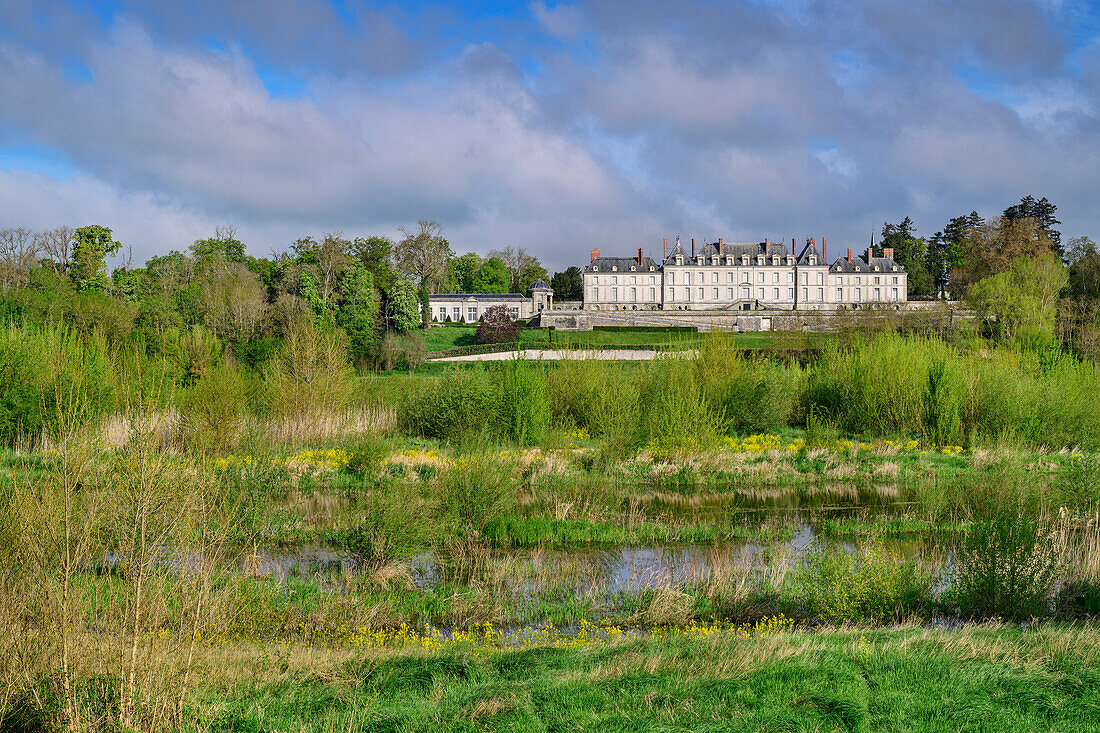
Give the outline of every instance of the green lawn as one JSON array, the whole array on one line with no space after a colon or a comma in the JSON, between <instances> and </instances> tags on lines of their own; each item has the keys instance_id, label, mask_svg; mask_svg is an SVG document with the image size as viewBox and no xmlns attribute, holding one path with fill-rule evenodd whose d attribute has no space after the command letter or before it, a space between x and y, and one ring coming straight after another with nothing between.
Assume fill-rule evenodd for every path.
<instances>
[{"instance_id":1,"label":"green lawn","mask_svg":"<svg viewBox=\"0 0 1100 733\"><path fill-rule=\"evenodd\" d=\"M741 639L735 637L648 639L566 648L538 647L512 651L482 650L401 653L352 659L330 673L281 674L279 680L240 685L209 701L214 714L198 709L192 721L219 731L885 731L1094 731L1100 728L1100 670L1094 630L1051 627L1034 630L969 628L956 631L906 629L781 634Z\"/></svg>"},{"instance_id":2,"label":"green lawn","mask_svg":"<svg viewBox=\"0 0 1100 733\"><path fill-rule=\"evenodd\" d=\"M581 347L590 346L607 347L612 346L629 347L671 347L693 348L700 343L704 335L694 331L667 331L658 329L571 331L555 331L552 335L547 328L526 328L521 331L520 342L529 347ZM737 345L749 348L799 348L816 343L821 338L813 335L772 332L731 334ZM477 326L473 324L448 324L430 328L426 334L426 347L428 351L439 351L452 348L474 345Z\"/></svg>"}]
</instances>

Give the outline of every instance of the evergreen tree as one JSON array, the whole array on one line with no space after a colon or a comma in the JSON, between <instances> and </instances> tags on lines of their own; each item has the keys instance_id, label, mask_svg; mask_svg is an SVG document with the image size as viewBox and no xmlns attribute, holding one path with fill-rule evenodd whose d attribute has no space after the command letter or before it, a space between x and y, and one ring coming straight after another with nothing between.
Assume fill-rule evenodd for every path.
<instances>
[{"instance_id":1,"label":"evergreen tree","mask_svg":"<svg viewBox=\"0 0 1100 733\"><path fill-rule=\"evenodd\" d=\"M368 363L376 351L378 340L378 322L379 302L375 289L373 276L361 262L353 261L345 273L341 284L342 296L337 321L349 337L351 357L356 364Z\"/></svg>"},{"instance_id":2,"label":"evergreen tree","mask_svg":"<svg viewBox=\"0 0 1100 733\"><path fill-rule=\"evenodd\" d=\"M564 271L556 273L549 283L554 291L554 298L558 301L578 301L583 299L583 279L581 269L575 266L571 266Z\"/></svg>"},{"instance_id":3,"label":"evergreen tree","mask_svg":"<svg viewBox=\"0 0 1100 733\"><path fill-rule=\"evenodd\" d=\"M404 277L396 277L392 283L387 296L390 323L395 330L401 333L409 333L418 327L421 323L421 317L418 311L418 300L416 287L410 280Z\"/></svg>"},{"instance_id":4,"label":"evergreen tree","mask_svg":"<svg viewBox=\"0 0 1100 733\"><path fill-rule=\"evenodd\" d=\"M1065 254L1061 242L1061 233L1056 227L1062 223L1054 217L1058 208L1045 197L1037 200L1030 194L1021 198L1020 202L1005 209L1003 213L1004 218L1012 221L1023 218L1029 218L1037 221L1040 229L1053 244L1053 251L1059 257L1064 259Z\"/></svg>"}]
</instances>

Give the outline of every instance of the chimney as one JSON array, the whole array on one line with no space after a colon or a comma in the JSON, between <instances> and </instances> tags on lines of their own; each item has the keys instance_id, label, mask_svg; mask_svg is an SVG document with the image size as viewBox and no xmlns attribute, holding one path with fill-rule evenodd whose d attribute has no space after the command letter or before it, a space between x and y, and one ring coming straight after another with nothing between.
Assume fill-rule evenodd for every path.
<instances>
[{"instance_id":1,"label":"chimney","mask_svg":"<svg viewBox=\"0 0 1100 733\"><path fill-rule=\"evenodd\" d=\"M816 249L816 242L815 238L811 237L808 242L813 253Z\"/></svg>"},{"instance_id":2,"label":"chimney","mask_svg":"<svg viewBox=\"0 0 1100 733\"><path fill-rule=\"evenodd\" d=\"M766 237L765 242L764 253L766 257L769 254L770 246L770 239Z\"/></svg>"},{"instance_id":3,"label":"chimney","mask_svg":"<svg viewBox=\"0 0 1100 733\"><path fill-rule=\"evenodd\" d=\"M694 261L695 255L695 238L692 238L691 255L691 256Z\"/></svg>"},{"instance_id":4,"label":"chimney","mask_svg":"<svg viewBox=\"0 0 1100 733\"><path fill-rule=\"evenodd\" d=\"M590 249L590 262L594 262L595 260L600 258L600 249Z\"/></svg>"},{"instance_id":5,"label":"chimney","mask_svg":"<svg viewBox=\"0 0 1100 733\"><path fill-rule=\"evenodd\" d=\"M667 236L663 241L663 246L664 250L663 255L663 259L667 259L668 255L667 248Z\"/></svg>"},{"instance_id":6,"label":"chimney","mask_svg":"<svg viewBox=\"0 0 1100 733\"><path fill-rule=\"evenodd\" d=\"M873 247L868 247L867 252L867 261L869 265L872 263L873 257Z\"/></svg>"},{"instance_id":7,"label":"chimney","mask_svg":"<svg viewBox=\"0 0 1100 733\"><path fill-rule=\"evenodd\" d=\"M719 248L721 248L721 246L723 243L723 239L721 236L719 239Z\"/></svg>"},{"instance_id":8,"label":"chimney","mask_svg":"<svg viewBox=\"0 0 1100 733\"><path fill-rule=\"evenodd\" d=\"M827 264L827 249L826 238L822 236L822 258L823 264Z\"/></svg>"},{"instance_id":9,"label":"chimney","mask_svg":"<svg viewBox=\"0 0 1100 733\"><path fill-rule=\"evenodd\" d=\"M643 263L643 248L639 247L638 250L638 263L639 267L641 267Z\"/></svg>"},{"instance_id":10,"label":"chimney","mask_svg":"<svg viewBox=\"0 0 1100 733\"><path fill-rule=\"evenodd\" d=\"M851 262L851 248L848 248L847 253L847 261L850 262Z\"/></svg>"},{"instance_id":11,"label":"chimney","mask_svg":"<svg viewBox=\"0 0 1100 733\"><path fill-rule=\"evenodd\" d=\"M894 248L884 248L884 257L888 259L893 259L894 255Z\"/></svg>"}]
</instances>

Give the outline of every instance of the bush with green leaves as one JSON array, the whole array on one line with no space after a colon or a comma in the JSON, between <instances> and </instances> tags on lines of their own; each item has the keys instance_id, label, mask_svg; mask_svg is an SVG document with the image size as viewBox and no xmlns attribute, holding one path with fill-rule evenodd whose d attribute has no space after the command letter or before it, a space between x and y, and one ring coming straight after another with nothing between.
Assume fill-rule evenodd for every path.
<instances>
[{"instance_id":1,"label":"bush with green leaves","mask_svg":"<svg viewBox=\"0 0 1100 733\"><path fill-rule=\"evenodd\" d=\"M427 521L426 510L419 498L406 491L388 491L384 493L375 491L360 499L357 509L357 519L347 527L333 532L330 539L338 546L348 551L356 560L362 570L369 573L393 563L409 559L428 546L431 536L431 523Z\"/></svg>"},{"instance_id":2,"label":"bush with green leaves","mask_svg":"<svg viewBox=\"0 0 1100 733\"><path fill-rule=\"evenodd\" d=\"M1051 539L1051 529L1041 516L1036 506L1002 497L991 498L977 511L977 516L959 544L954 560L954 580L944 597L947 607L956 609L962 617L970 619L986 619L990 618L1023 619L1050 615L1058 567L1058 551Z\"/></svg>"},{"instance_id":3,"label":"bush with green leaves","mask_svg":"<svg viewBox=\"0 0 1100 733\"><path fill-rule=\"evenodd\" d=\"M818 546L806 559L799 577L808 615L812 618L830 624L875 624L900 619L921 609L925 602L927 586L918 577L914 566L890 552L880 537L875 537L853 553L842 548Z\"/></svg>"},{"instance_id":4,"label":"bush with green leaves","mask_svg":"<svg viewBox=\"0 0 1100 733\"><path fill-rule=\"evenodd\" d=\"M498 392L485 371L478 369L452 369L438 379L419 383L404 398L398 408L398 419L400 427L409 434L442 439L456 439L479 434L486 431L492 432L491 418L497 411Z\"/></svg>"}]
</instances>

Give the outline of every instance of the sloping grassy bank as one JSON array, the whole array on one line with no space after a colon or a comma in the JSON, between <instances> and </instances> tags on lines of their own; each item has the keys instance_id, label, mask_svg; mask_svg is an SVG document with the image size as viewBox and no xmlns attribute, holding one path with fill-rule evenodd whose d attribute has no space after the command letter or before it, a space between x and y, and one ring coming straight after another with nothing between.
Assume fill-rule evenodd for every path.
<instances>
[{"instance_id":1,"label":"sloping grassy bank","mask_svg":"<svg viewBox=\"0 0 1100 733\"><path fill-rule=\"evenodd\" d=\"M503 651L467 643L432 652L408 651L307 657L290 651L257 668L256 680L233 680L189 710L184 731L549 731L553 730L712 731L812 730L831 731L1095 731L1100 724L1100 639L1094 629L1046 627L1028 631L996 626L941 631L915 628L807 633L785 631L744 635L675 633L657 637Z\"/></svg>"}]
</instances>

